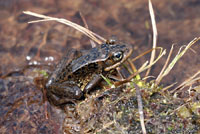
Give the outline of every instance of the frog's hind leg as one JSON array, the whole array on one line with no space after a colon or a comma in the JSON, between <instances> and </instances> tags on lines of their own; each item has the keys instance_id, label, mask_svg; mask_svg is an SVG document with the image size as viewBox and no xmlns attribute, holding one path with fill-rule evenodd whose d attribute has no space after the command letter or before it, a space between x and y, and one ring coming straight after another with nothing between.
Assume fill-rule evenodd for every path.
<instances>
[{"instance_id":1,"label":"frog's hind leg","mask_svg":"<svg viewBox=\"0 0 200 134\"><path fill-rule=\"evenodd\" d=\"M79 87L74 82L70 81L66 81L62 83L54 83L49 87L48 88L47 93L47 97L51 103L52 102L55 105L59 105L64 104L69 102L73 102L74 100L78 100L82 98L83 97L83 93Z\"/></svg>"}]
</instances>

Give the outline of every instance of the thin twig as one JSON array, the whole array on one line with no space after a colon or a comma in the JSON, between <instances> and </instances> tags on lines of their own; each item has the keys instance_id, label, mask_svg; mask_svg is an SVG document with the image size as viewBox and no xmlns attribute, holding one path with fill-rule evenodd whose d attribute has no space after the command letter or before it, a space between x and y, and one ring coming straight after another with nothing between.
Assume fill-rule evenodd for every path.
<instances>
[{"instance_id":1,"label":"thin twig","mask_svg":"<svg viewBox=\"0 0 200 134\"><path fill-rule=\"evenodd\" d=\"M142 129L143 134L146 134L146 130L144 120L144 115L142 101L141 93L140 88L137 86L138 85L133 82L133 84L136 90L136 93L138 105L138 109L140 117L140 122Z\"/></svg>"},{"instance_id":2,"label":"thin twig","mask_svg":"<svg viewBox=\"0 0 200 134\"><path fill-rule=\"evenodd\" d=\"M42 40L42 41L39 46L38 49L38 51L36 55L36 58L39 58L40 56L40 52L41 48L45 45L47 40L48 32L49 29L47 29L44 33Z\"/></svg>"},{"instance_id":3,"label":"thin twig","mask_svg":"<svg viewBox=\"0 0 200 134\"><path fill-rule=\"evenodd\" d=\"M89 26L88 26L85 18L80 11L79 13L84 24L87 29L89 29ZM96 47L96 45L93 40L90 39L90 41L92 48ZM93 38L94 38L94 37L93 36Z\"/></svg>"}]
</instances>

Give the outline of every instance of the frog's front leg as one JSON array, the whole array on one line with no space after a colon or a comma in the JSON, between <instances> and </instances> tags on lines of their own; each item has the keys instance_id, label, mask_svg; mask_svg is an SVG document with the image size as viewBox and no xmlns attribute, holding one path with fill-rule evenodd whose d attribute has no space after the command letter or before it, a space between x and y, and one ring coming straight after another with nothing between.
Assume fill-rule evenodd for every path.
<instances>
[{"instance_id":1,"label":"frog's front leg","mask_svg":"<svg viewBox=\"0 0 200 134\"><path fill-rule=\"evenodd\" d=\"M47 97L51 103L53 103L55 105L60 105L70 102L74 102L74 100L81 99L82 95L83 97L83 92L81 90L75 83L70 81L65 81L67 82L60 83L56 84L58 83L53 83L47 87Z\"/></svg>"},{"instance_id":2,"label":"frog's front leg","mask_svg":"<svg viewBox=\"0 0 200 134\"><path fill-rule=\"evenodd\" d=\"M92 76L92 80L85 86L84 91L86 93L87 93L99 83L102 79L103 78L99 75L101 74L95 74Z\"/></svg>"}]
</instances>

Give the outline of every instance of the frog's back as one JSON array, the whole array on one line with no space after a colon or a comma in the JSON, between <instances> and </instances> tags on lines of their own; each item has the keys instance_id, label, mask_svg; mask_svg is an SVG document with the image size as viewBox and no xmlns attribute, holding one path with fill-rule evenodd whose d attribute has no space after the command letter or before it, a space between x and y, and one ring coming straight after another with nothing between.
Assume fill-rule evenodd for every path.
<instances>
[{"instance_id":1,"label":"frog's back","mask_svg":"<svg viewBox=\"0 0 200 134\"><path fill-rule=\"evenodd\" d=\"M101 72L103 68L104 67L100 64L99 63L103 62L107 62L105 61L113 55L111 54L117 51L121 51L126 52L124 51L129 51L129 49L126 44L113 44L115 45L107 44L103 44L84 52L86 53L82 53L76 50L70 51L60 62L57 66L55 70L52 74L48 81L46 86L48 87L51 84L55 82L56 83L60 83L64 81L72 81L76 82L85 81L85 79L94 73Z\"/></svg>"},{"instance_id":2,"label":"frog's back","mask_svg":"<svg viewBox=\"0 0 200 134\"><path fill-rule=\"evenodd\" d=\"M64 57L62 57L61 61L58 63L55 69L49 78L47 83L46 86L47 87L53 83L56 82L60 81L64 81L67 76L71 74L72 70L72 64L71 64L73 60L81 56L81 53L78 51L74 49L73 49L67 53Z\"/></svg>"},{"instance_id":3,"label":"frog's back","mask_svg":"<svg viewBox=\"0 0 200 134\"><path fill-rule=\"evenodd\" d=\"M102 44L97 47L93 48L85 54L78 58L72 61L71 65L72 69L72 72L75 72L81 68L82 68L91 64L95 64L97 63L106 61L112 54L110 53L113 53L117 51L130 51L131 48L126 46L129 46L126 44Z\"/></svg>"},{"instance_id":4,"label":"frog's back","mask_svg":"<svg viewBox=\"0 0 200 134\"><path fill-rule=\"evenodd\" d=\"M82 68L91 64L95 64L99 62L104 61L108 56L109 52L109 48L108 44L103 44L101 45L100 45L97 47L90 49L90 51L89 51L85 54L79 58L72 61L72 72L75 72L81 68Z\"/></svg>"}]
</instances>

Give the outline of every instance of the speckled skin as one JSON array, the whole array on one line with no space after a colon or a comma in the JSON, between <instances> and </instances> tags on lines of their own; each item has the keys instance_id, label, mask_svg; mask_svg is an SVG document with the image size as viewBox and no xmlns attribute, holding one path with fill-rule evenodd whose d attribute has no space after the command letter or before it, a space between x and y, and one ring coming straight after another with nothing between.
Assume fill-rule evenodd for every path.
<instances>
[{"instance_id":1,"label":"speckled skin","mask_svg":"<svg viewBox=\"0 0 200 134\"><path fill-rule=\"evenodd\" d=\"M94 87L101 81L101 77L100 74L107 75L110 71L114 69L122 63L131 55L132 51L132 47L126 44L102 44L83 53L75 50L70 51L70 52L65 55L57 66L54 72L50 76L46 85L47 91L47 96L50 101L51 102L56 105L60 105L73 100L80 99L82 99L81 98L85 92L88 92ZM118 52L121 52L122 56L120 60L116 61L117 60L113 60L113 55Z\"/></svg>"}]
</instances>

